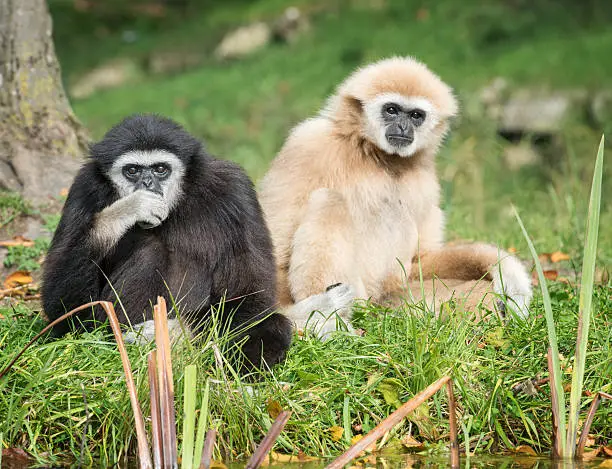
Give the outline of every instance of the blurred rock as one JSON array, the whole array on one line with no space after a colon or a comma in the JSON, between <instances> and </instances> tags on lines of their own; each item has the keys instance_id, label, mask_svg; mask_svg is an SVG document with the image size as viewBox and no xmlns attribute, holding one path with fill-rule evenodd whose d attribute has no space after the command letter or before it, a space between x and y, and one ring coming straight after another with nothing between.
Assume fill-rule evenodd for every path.
<instances>
[{"instance_id":1,"label":"blurred rock","mask_svg":"<svg viewBox=\"0 0 612 469\"><path fill-rule=\"evenodd\" d=\"M43 224L39 219L31 217L27 217L26 227L23 236L28 239L33 240L44 237L49 239L50 233L45 230Z\"/></svg>"},{"instance_id":2,"label":"blurred rock","mask_svg":"<svg viewBox=\"0 0 612 469\"><path fill-rule=\"evenodd\" d=\"M290 43L295 42L299 37L310 29L310 23L308 18L296 7L289 7L284 12L275 22L273 26L273 30L274 38L280 41Z\"/></svg>"},{"instance_id":3,"label":"blurred rock","mask_svg":"<svg viewBox=\"0 0 612 469\"><path fill-rule=\"evenodd\" d=\"M139 76L139 69L135 62L128 59L115 59L99 66L87 73L74 83L69 89L70 95L76 98L84 98L89 96L100 90L114 88L133 80Z\"/></svg>"},{"instance_id":4,"label":"blurred rock","mask_svg":"<svg viewBox=\"0 0 612 469\"><path fill-rule=\"evenodd\" d=\"M586 91L576 91L556 92L548 94L531 90L519 90L511 95L504 104L499 119L499 128L501 133L546 134L553 134L559 132L566 121L586 114L587 95Z\"/></svg>"},{"instance_id":5,"label":"blurred rock","mask_svg":"<svg viewBox=\"0 0 612 469\"><path fill-rule=\"evenodd\" d=\"M204 54L202 53L175 51L177 52L154 52L147 58L145 66L147 71L154 74L168 74L181 72L200 65L204 59Z\"/></svg>"},{"instance_id":6,"label":"blurred rock","mask_svg":"<svg viewBox=\"0 0 612 469\"><path fill-rule=\"evenodd\" d=\"M479 93L480 102L484 106L486 115L497 122L499 133L503 135L524 135L528 134L545 135L551 135L559 132L566 121L586 116L588 105L588 92L584 90L565 90L553 91L538 89L525 89L511 90L505 78L497 77Z\"/></svg>"},{"instance_id":7,"label":"blurred rock","mask_svg":"<svg viewBox=\"0 0 612 469\"><path fill-rule=\"evenodd\" d=\"M5 158L0 157L0 189L4 190L13 191L20 191L22 188L22 186L16 177L14 172L10 165L3 159Z\"/></svg>"},{"instance_id":8,"label":"blurred rock","mask_svg":"<svg viewBox=\"0 0 612 469\"><path fill-rule=\"evenodd\" d=\"M504 160L508 168L513 171L520 169L522 167L538 163L541 159L540 155L538 152L530 142L523 142L516 144L509 144L504 148L503 155Z\"/></svg>"},{"instance_id":9,"label":"blurred rock","mask_svg":"<svg viewBox=\"0 0 612 469\"><path fill-rule=\"evenodd\" d=\"M589 116L593 125L600 128L612 125L612 90L607 90L603 91L600 91L594 94L591 100L589 108Z\"/></svg>"},{"instance_id":10,"label":"blurred rock","mask_svg":"<svg viewBox=\"0 0 612 469\"><path fill-rule=\"evenodd\" d=\"M272 38L272 30L268 25L262 22L258 22L245 26L241 27L227 34L216 49L214 54L217 58L224 59L229 59L243 57L263 48L268 45Z\"/></svg>"}]
</instances>

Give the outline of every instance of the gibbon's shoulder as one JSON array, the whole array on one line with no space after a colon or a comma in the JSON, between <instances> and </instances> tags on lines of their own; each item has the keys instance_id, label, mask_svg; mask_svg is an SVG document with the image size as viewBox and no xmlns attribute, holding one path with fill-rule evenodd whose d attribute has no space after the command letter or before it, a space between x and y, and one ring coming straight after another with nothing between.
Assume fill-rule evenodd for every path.
<instances>
[{"instance_id":1,"label":"gibbon's shoulder","mask_svg":"<svg viewBox=\"0 0 612 469\"><path fill-rule=\"evenodd\" d=\"M313 139L319 139L331 135L333 128L333 124L331 120L324 116L316 116L304 120L292 129L287 139L287 144L302 144Z\"/></svg>"}]
</instances>

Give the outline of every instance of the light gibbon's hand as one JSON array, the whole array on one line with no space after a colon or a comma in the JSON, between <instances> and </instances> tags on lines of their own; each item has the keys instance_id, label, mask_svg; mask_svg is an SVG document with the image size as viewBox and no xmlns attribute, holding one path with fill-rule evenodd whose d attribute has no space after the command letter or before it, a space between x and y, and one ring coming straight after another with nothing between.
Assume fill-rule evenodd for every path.
<instances>
[{"instance_id":1,"label":"light gibbon's hand","mask_svg":"<svg viewBox=\"0 0 612 469\"><path fill-rule=\"evenodd\" d=\"M163 196L155 192L140 189L129 195L126 199L130 199L129 205L133 211L131 215L133 218L133 224L137 224L144 229L150 229L160 225L168 216L170 209L166 201Z\"/></svg>"},{"instance_id":2,"label":"light gibbon's hand","mask_svg":"<svg viewBox=\"0 0 612 469\"><path fill-rule=\"evenodd\" d=\"M493 279L493 288L495 292L506 297L507 302L500 301L502 308L507 305L510 308L520 317L524 319L529 316L529 312L528 307L532 297L531 280L525 268L517 258L510 255L505 255L500 261L491 271Z\"/></svg>"}]
</instances>

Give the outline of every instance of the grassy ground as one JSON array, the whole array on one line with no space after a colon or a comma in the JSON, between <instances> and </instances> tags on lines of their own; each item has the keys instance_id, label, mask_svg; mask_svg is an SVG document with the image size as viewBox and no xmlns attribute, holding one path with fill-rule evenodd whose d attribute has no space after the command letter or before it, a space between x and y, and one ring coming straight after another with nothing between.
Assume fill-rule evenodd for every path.
<instances>
[{"instance_id":1,"label":"grassy ground","mask_svg":"<svg viewBox=\"0 0 612 469\"><path fill-rule=\"evenodd\" d=\"M562 151L542 163L511 171L502 158L504 145L476 102L477 91L496 76L504 76L514 86L604 88L612 74L610 12L604 3L591 2L589 8L540 1L527 8L525 2L440 1L425 9L420 2L341 0L334 2L306 2L314 12L312 30L293 45L274 44L243 61L222 64L208 58L202 67L173 76L143 77L139 82L73 102L75 110L97 139L122 116L133 112L154 111L174 117L204 139L212 153L240 162L256 180L261 176L292 125L316 111L333 88L354 66L390 54L413 54L426 62L458 91L464 111L439 159L450 239L486 240L513 249L526 258L528 253L519 228L509 209L515 203L540 252L564 251L571 259L553 267L566 277L580 268L588 193L597 144L602 131L577 122L563 131ZM502 326L496 319L476 325L457 317L439 321L417 306L390 312L364 304L356 323L367 332L363 337L339 335L324 344L312 338L297 339L286 362L248 393L240 381L224 381L230 370L217 368L209 342L176 350L177 401L182 403L182 368L195 362L201 371L200 381L210 378L212 396L211 423L222 432L218 449L235 459L249 453L269 426L274 402L295 411L276 449L322 456L340 453L357 433L364 433L402 402L446 372L452 372L457 379L463 437L478 452L498 452L524 443L543 453L550 448L550 411L548 385L532 396L512 391L512 386L529 379L546 377L546 342L541 300L536 294L531 319ZM0 439L3 446L18 446L45 460L79 453L84 431L87 456L114 462L135 446L131 413L117 351L102 331L57 341L44 341L32 348L0 383ZM87 16L74 15L71 2L52 0L57 46L67 84L100 61L124 55L142 61L154 50L197 47L209 52L225 30L244 21L272 18L288 4L280 0L223 2L216 6L158 20L141 20L101 31ZM608 280L598 287L587 365L585 390L611 392L612 360L612 287ZM35 306L4 302L0 310L0 368L43 326ZM390 448L409 433L428 444L427 452L442 451L447 438L445 399L438 397L415 418L397 428L387 441ZM565 367L571 367L578 306L577 287L555 281L551 290ZM612 259L612 207L609 202L612 166L606 164L598 268L601 273ZM592 427L598 444L611 444L612 408L603 404ZM129 347L143 402L146 394L145 348ZM0 198L2 223L25 209L17 198ZM136 30L139 40L128 44L120 39L123 29ZM334 427L344 428L340 438L334 437Z\"/></svg>"}]
</instances>

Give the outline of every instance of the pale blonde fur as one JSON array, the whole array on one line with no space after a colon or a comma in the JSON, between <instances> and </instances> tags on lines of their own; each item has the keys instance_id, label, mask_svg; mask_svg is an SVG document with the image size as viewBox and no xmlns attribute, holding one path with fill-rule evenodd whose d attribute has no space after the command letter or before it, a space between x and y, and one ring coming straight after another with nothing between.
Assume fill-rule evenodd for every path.
<instances>
[{"instance_id":1,"label":"pale blonde fur","mask_svg":"<svg viewBox=\"0 0 612 469\"><path fill-rule=\"evenodd\" d=\"M319 115L303 122L293 129L261 184L260 198L272 236L277 261L280 303L299 326L304 325L306 311L319 308L328 286L338 283L349 285L351 298L370 298L378 302L406 296L406 277L417 278L421 269L425 279L437 277L466 281L469 289L474 288L474 281L485 277L485 287L496 281L493 290L510 294L518 302L520 313L525 314L531 293L528 276L516 259L498 262L509 255L492 246L482 244L454 247L444 246L444 215L440 207L440 189L435 169L435 155L448 129L448 120L457 113L457 104L451 89L424 65L414 59L397 57L381 61L357 70L340 85ZM416 102L427 108L427 119L415 132L415 139L409 150L390 154L381 140L380 117L372 108L385 95L398 96L406 102ZM350 301L338 308L343 318L350 319ZM461 285L455 281L443 289L449 297ZM503 280L513 283L506 288ZM479 296L485 291L478 287Z\"/></svg>"}]
</instances>

